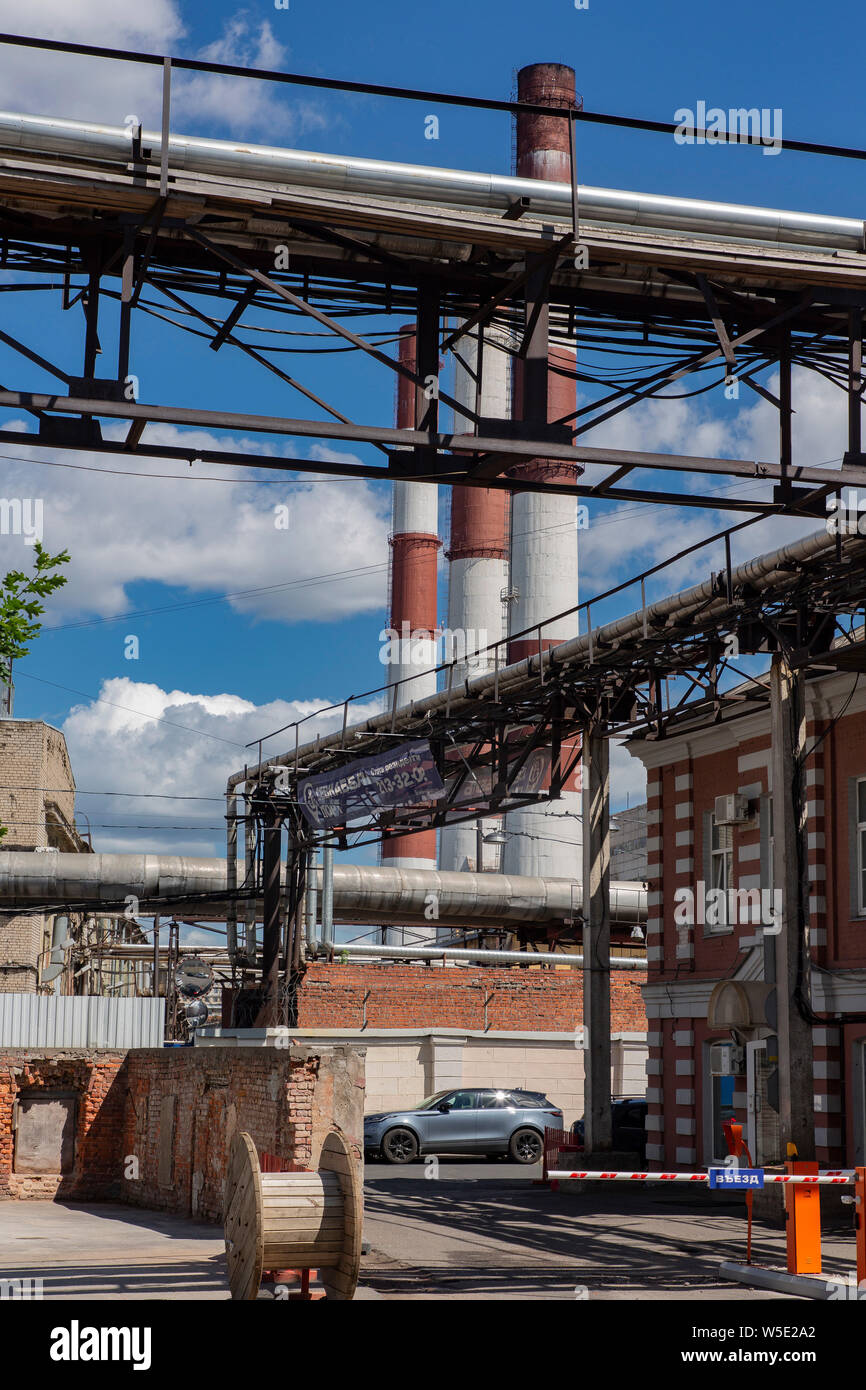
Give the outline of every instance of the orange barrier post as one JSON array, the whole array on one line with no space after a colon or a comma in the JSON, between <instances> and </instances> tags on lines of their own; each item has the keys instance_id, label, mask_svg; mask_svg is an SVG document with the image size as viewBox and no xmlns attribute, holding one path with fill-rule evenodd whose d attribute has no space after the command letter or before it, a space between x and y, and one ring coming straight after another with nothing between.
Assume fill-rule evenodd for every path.
<instances>
[{"instance_id":1,"label":"orange barrier post","mask_svg":"<svg viewBox=\"0 0 866 1390\"><path fill-rule=\"evenodd\" d=\"M821 1256L820 1189L817 1183L813 1187L808 1184L791 1184L786 1191L787 1251L787 1272L794 1274L821 1273ZM819 1167L817 1162L790 1159L786 1164L787 1174L818 1175Z\"/></svg>"},{"instance_id":2,"label":"orange barrier post","mask_svg":"<svg viewBox=\"0 0 866 1390\"><path fill-rule=\"evenodd\" d=\"M747 1145L742 1136L742 1124L732 1121L728 1121L723 1124L723 1130L729 1152L739 1159L744 1151L749 1167L753 1167L752 1159ZM747 1225L747 1242L746 1263L751 1265L752 1233L753 1207L753 1192L749 1189L746 1193Z\"/></svg>"}]
</instances>

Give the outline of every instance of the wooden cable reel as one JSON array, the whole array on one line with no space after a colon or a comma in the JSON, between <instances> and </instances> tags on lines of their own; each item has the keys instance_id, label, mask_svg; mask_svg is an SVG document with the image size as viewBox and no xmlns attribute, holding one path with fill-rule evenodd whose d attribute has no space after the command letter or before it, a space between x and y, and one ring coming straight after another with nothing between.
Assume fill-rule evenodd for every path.
<instances>
[{"instance_id":1,"label":"wooden cable reel","mask_svg":"<svg viewBox=\"0 0 866 1390\"><path fill-rule=\"evenodd\" d=\"M359 1175L343 1136L333 1131L327 1136L321 1152L318 1172L262 1172L256 1148L248 1132L236 1134L231 1143L226 1188L225 1213L225 1239L230 1288L233 1300L254 1300L259 1292L263 1270L319 1268L328 1299L352 1300L358 1282L361 1250L362 1199Z\"/></svg>"}]
</instances>

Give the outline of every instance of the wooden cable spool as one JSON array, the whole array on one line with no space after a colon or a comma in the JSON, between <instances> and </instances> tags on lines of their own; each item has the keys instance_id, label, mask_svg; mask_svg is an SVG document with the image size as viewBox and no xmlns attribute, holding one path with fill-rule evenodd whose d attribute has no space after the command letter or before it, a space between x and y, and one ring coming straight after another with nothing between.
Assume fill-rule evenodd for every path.
<instances>
[{"instance_id":1,"label":"wooden cable spool","mask_svg":"<svg viewBox=\"0 0 866 1390\"><path fill-rule=\"evenodd\" d=\"M331 1131L324 1142L317 1172L262 1172L256 1148L248 1132L236 1134L231 1143L226 1188L225 1213L226 1254L232 1299L253 1301L259 1293L263 1270L319 1268L328 1299L352 1300L359 1277L361 1245L362 1201L359 1175L343 1136Z\"/></svg>"}]
</instances>

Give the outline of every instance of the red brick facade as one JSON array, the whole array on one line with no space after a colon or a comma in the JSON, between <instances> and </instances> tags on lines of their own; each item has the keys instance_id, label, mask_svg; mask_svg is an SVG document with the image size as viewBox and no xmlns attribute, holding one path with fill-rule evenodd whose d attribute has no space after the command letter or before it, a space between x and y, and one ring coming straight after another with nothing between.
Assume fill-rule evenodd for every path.
<instances>
[{"instance_id":1,"label":"red brick facade","mask_svg":"<svg viewBox=\"0 0 866 1390\"><path fill-rule=\"evenodd\" d=\"M708 1069L708 1043L732 1040L731 1032L708 1027L707 1002L714 983L729 978L760 981L763 977L763 936L761 924L740 921L722 929L677 920L677 890L697 892L712 874L709 838L716 797L738 793L749 801L749 818L731 828L731 887L749 891L771 888L773 878L770 818L772 755L768 712L669 736L666 745L632 745L648 765L648 971L646 995L648 1018L648 1154L655 1163L670 1167L712 1162L713 1082ZM810 946L813 964L813 1039L816 1146L818 1161L827 1166L866 1162L866 1023L855 1019L866 1012L866 919L856 899L858 876L855 803L857 777L866 778L866 690L852 692L852 675L846 673L808 682L804 784ZM733 1105L745 1131L750 1124L748 1078L744 1073L734 1080ZM760 1125L773 1122L764 1097L751 1114L752 1133L760 1147ZM755 1043L773 1032L766 1028L755 1033ZM835 1014L856 1016L850 1021L837 1021Z\"/></svg>"},{"instance_id":2,"label":"red brick facade","mask_svg":"<svg viewBox=\"0 0 866 1390\"><path fill-rule=\"evenodd\" d=\"M520 1031L573 1032L582 1025L583 990L581 972L564 969L448 968L401 965L311 963L307 968L299 995L299 1028L457 1028ZM647 973L642 969L613 971L611 989L611 1032L645 1032L646 1018L641 991Z\"/></svg>"}]
</instances>

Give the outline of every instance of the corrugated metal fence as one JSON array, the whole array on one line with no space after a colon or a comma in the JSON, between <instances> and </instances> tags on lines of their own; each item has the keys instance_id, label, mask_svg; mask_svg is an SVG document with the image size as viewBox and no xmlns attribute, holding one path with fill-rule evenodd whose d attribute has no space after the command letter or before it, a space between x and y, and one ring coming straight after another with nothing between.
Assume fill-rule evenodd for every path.
<instances>
[{"instance_id":1,"label":"corrugated metal fence","mask_svg":"<svg viewBox=\"0 0 866 1390\"><path fill-rule=\"evenodd\" d=\"M164 1037L165 1000L161 998L125 998L115 999L99 996L45 996L0 993L0 1047L29 1048L99 1048L119 1050L162 1046Z\"/></svg>"}]
</instances>

